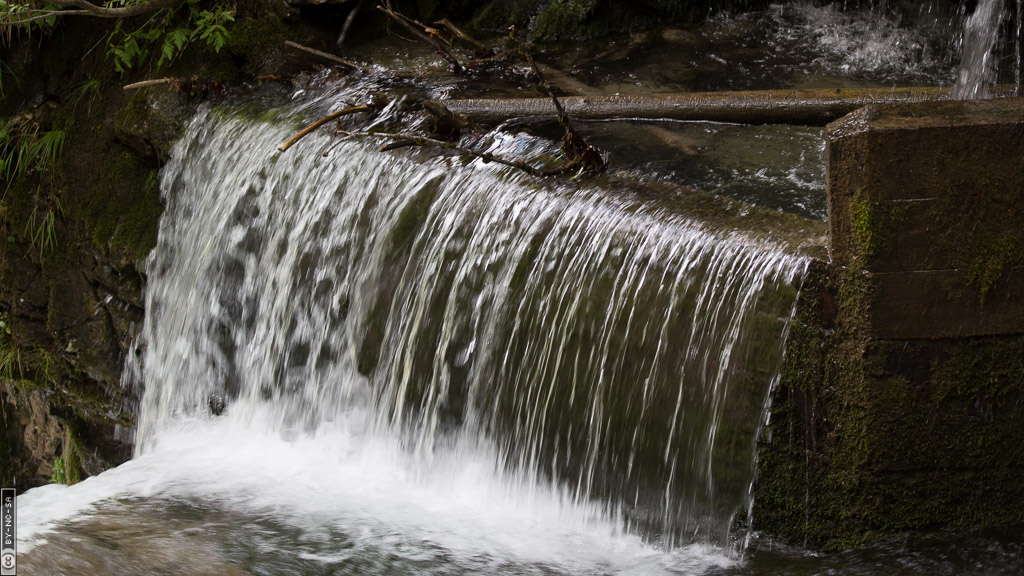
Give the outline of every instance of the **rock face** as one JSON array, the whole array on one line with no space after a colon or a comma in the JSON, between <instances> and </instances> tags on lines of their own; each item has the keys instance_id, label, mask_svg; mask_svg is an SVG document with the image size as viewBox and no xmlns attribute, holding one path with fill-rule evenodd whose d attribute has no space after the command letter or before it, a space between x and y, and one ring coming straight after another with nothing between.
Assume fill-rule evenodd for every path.
<instances>
[{"instance_id":1,"label":"rock face","mask_svg":"<svg viewBox=\"0 0 1024 576\"><path fill-rule=\"evenodd\" d=\"M104 50L113 21L71 17L60 22L59 39L46 37L0 45L0 59L4 64L0 120L16 138L0 140L0 149L45 141L54 158L34 161L31 166L0 181L0 389L4 432L0 446L0 484L24 490L58 477L71 482L124 462L131 454L135 410L141 390L120 380L126 358L138 353L136 339L144 318L145 259L155 244L162 208L158 172L202 96L162 85L128 92L122 86L160 75L198 82L216 81L232 90L257 75L282 73L284 38L319 45L336 38L328 20L311 24L286 3L257 0L238 13L227 43L217 54L196 42L163 71L151 67L126 74L116 73ZM344 17L350 9L343 4L335 9Z\"/></svg>"},{"instance_id":2,"label":"rock face","mask_svg":"<svg viewBox=\"0 0 1024 576\"><path fill-rule=\"evenodd\" d=\"M0 379L5 425L0 483L25 489L51 481L55 462L62 464L60 478L70 481L101 471L130 457L133 408L138 391L121 385L121 370L127 355L134 353L135 339L143 320L144 258L155 243L162 206L156 173L196 102L165 89L127 93L119 87L128 81L114 75L101 53L76 66L85 51L103 35L91 22L67 23L62 42L10 46L2 58L20 82L6 82L0 120L11 118L25 127L25 142L39 142L41 136L59 141L55 163L40 163L2 183L6 189L0 214L0 230L5 241L0 249Z\"/></svg>"},{"instance_id":3,"label":"rock face","mask_svg":"<svg viewBox=\"0 0 1024 576\"><path fill-rule=\"evenodd\" d=\"M797 319L790 333L782 379L774 394L770 429L761 440L758 482L755 499L755 527L794 543L836 550L902 531L927 528L1007 526L1024 522L1024 364L1023 235L1019 224L1024 212L1024 107L1019 99L1000 101L949 102L864 108L828 127L827 156L831 262L817 265L802 290Z\"/></svg>"},{"instance_id":4,"label":"rock face","mask_svg":"<svg viewBox=\"0 0 1024 576\"><path fill-rule=\"evenodd\" d=\"M4 477L19 480L19 487L44 484L49 481L53 473L52 466L63 450L63 430L57 419L51 414L49 403L40 390L19 391L12 382L5 382L1 385L3 394L0 405L4 426L4 432L0 445L8 457L2 465Z\"/></svg>"}]
</instances>

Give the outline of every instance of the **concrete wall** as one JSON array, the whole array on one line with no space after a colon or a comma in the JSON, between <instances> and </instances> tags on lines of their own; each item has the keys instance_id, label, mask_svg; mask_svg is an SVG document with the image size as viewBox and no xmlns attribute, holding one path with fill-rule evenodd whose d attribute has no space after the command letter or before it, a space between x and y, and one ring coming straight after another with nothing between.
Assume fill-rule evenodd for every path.
<instances>
[{"instance_id":1,"label":"concrete wall","mask_svg":"<svg viewBox=\"0 0 1024 576\"><path fill-rule=\"evenodd\" d=\"M782 380L774 393L771 424L761 440L754 526L789 542L825 549L842 549L905 530L1018 524L1024 522L1024 150L1024 101L1018 99L863 108L827 128L827 182L830 215L829 261L816 264L805 282L788 345Z\"/></svg>"},{"instance_id":2,"label":"concrete wall","mask_svg":"<svg viewBox=\"0 0 1024 576\"><path fill-rule=\"evenodd\" d=\"M831 260L839 268L859 268L871 273L871 336L890 339L954 337L1024 333L1024 273L1021 269L1024 240L1024 99L1001 101L942 102L925 105L863 108L829 127L826 146Z\"/></svg>"}]
</instances>

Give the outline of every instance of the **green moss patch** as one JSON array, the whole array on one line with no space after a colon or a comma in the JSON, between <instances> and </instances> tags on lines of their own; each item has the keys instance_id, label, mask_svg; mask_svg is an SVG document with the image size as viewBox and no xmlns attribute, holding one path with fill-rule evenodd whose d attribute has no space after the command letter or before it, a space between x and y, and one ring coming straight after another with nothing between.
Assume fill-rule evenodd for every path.
<instances>
[{"instance_id":1,"label":"green moss patch","mask_svg":"<svg viewBox=\"0 0 1024 576\"><path fill-rule=\"evenodd\" d=\"M105 158L99 177L89 194L84 213L89 234L96 246L104 250L120 251L141 259L156 245L159 219L163 209L159 196L159 187L156 171L145 164L131 151L121 149Z\"/></svg>"}]
</instances>

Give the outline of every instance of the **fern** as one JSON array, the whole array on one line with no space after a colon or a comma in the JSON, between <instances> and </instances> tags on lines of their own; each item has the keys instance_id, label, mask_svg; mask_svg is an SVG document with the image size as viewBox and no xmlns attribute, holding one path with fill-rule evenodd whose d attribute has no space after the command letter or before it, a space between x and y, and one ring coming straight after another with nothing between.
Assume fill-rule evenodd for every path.
<instances>
[{"instance_id":1,"label":"fern","mask_svg":"<svg viewBox=\"0 0 1024 576\"><path fill-rule=\"evenodd\" d=\"M226 26L235 20L231 8L224 4L216 4L211 10L199 9L200 0L187 0L178 6L157 11L141 26L133 31L128 31L120 20L108 38L108 58L112 59L116 70L123 74L142 65L149 60L152 51L159 45L159 57L156 63L157 70L171 64L190 45L198 39L215 52L219 52L226 44L230 36ZM133 0L118 0L118 5L131 5Z\"/></svg>"}]
</instances>

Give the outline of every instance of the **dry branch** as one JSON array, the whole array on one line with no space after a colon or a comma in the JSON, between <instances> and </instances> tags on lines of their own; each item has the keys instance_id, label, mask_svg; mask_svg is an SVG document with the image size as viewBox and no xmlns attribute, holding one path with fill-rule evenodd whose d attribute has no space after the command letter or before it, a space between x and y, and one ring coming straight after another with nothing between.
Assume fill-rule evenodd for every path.
<instances>
[{"instance_id":1,"label":"dry branch","mask_svg":"<svg viewBox=\"0 0 1024 576\"><path fill-rule=\"evenodd\" d=\"M284 41L285 46L293 49L322 59L330 62L348 67L352 69L365 71L366 68L358 64L341 58L332 54L318 50L290 41Z\"/></svg>"},{"instance_id":2,"label":"dry branch","mask_svg":"<svg viewBox=\"0 0 1024 576\"><path fill-rule=\"evenodd\" d=\"M463 116L455 114L437 102L429 100L422 102L422 106L427 112L433 116L435 120L434 133L441 135L445 134L453 138L458 138L462 131L471 127L471 123Z\"/></svg>"},{"instance_id":3,"label":"dry branch","mask_svg":"<svg viewBox=\"0 0 1024 576\"><path fill-rule=\"evenodd\" d=\"M950 89L946 87L916 87L908 88L781 90L724 92L705 92L643 96L573 96L560 98L563 113L575 119L591 120L614 119L663 119L697 121L712 121L751 124L790 124L822 126L867 104L922 102L950 99ZM430 101L446 108L451 113L465 116L469 121L484 124L496 124L511 118L528 117L552 118L559 113L552 101L546 98L501 98ZM1012 87L993 87L991 93L997 97L1012 97Z\"/></svg>"},{"instance_id":4,"label":"dry branch","mask_svg":"<svg viewBox=\"0 0 1024 576\"><path fill-rule=\"evenodd\" d=\"M378 137L396 141L393 143L381 146L379 151L388 151L411 146L429 146L443 148L467 155L479 158L485 162L492 162L516 168L534 176L540 177L560 174L576 168L579 164L572 162L550 170L541 170L524 162L502 158L486 152L482 152L461 146L457 144L419 135L402 133L366 132L351 132L340 130L336 133L349 138L359 137L368 138Z\"/></svg>"},{"instance_id":5,"label":"dry branch","mask_svg":"<svg viewBox=\"0 0 1024 576\"><path fill-rule=\"evenodd\" d=\"M349 14L344 23L337 40L336 45L340 47L343 43L356 16L362 9L366 1L367 0L359 0L359 1Z\"/></svg>"},{"instance_id":6,"label":"dry branch","mask_svg":"<svg viewBox=\"0 0 1024 576\"><path fill-rule=\"evenodd\" d=\"M127 18L150 14L166 8L171 8L184 2L184 0L151 0L129 6L117 7L110 7L94 4L86 0L49 0L41 4L45 7L35 8L30 8L24 12L25 18L0 22L0 28L6 28L23 25L35 21L52 17L59 17L81 15L102 18ZM53 6L69 9L52 9Z\"/></svg>"},{"instance_id":7,"label":"dry branch","mask_svg":"<svg viewBox=\"0 0 1024 576\"><path fill-rule=\"evenodd\" d=\"M448 19L446 18L434 22L435 26L444 28L450 32L454 38L457 38L484 54L492 53L492 50L482 43L468 35Z\"/></svg>"},{"instance_id":8,"label":"dry branch","mask_svg":"<svg viewBox=\"0 0 1024 576\"><path fill-rule=\"evenodd\" d=\"M588 144L576 131L571 124L569 117L556 95L537 65L528 47L516 40L513 29L512 38L517 44L522 56L527 60L540 85L548 95L556 113L556 119L564 131L562 142L562 152L570 164L579 164L585 168L598 172L604 170L606 164L599 151L594 147Z\"/></svg>"},{"instance_id":9,"label":"dry branch","mask_svg":"<svg viewBox=\"0 0 1024 576\"><path fill-rule=\"evenodd\" d=\"M434 29L394 11L389 2L383 5L378 5L377 9L383 12L406 29L422 42L434 48L442 58L451 64L455 73L460 73L465 69L449 50L450 44Z\"/></svg>"},{"instance_id":10,"label":"dry branch","mask_svg":"<svg viewBox=\"0 0 1024 576\"><path fill-rule=\"evenodd\" d=\"M167 77L166 78L154 79L137 82L123 86L123 90L131 90L166 84L171 84L178 80L177 78Z\"/></svg>"},{"instance_id":11,"label":"dry branch","mask_svg":"<svg viewBox=\"0 0 1024 576\"><path fill-rule=\"evenodd\" d=\"M324 124L342 116L365 111L369 111L373 108L369 105L362 105L347 108L330 114L314 122L295 135L285 143L278 147L279 151L284 152L304 137Z\"/></svg>"}]
</instances>

